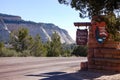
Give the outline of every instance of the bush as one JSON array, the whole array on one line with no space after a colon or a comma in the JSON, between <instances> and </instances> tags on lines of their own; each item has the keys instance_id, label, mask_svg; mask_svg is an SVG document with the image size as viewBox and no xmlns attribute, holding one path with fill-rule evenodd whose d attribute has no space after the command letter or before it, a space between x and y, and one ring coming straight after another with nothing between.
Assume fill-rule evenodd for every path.
<instances>
[{"instance_id":1,"label":"bush","mask_svg":"<svg viewBox=\"0 0 120 80\"><path fill-rule=\"evenodd\" d=\"M12 50L5 48L4 47L0 53L0 57L10 57L17 56L17 52L14 50Z\"/></svg>"},{"instance_id":2,"label":"bush","mask_svg":"<svg viewBox=\"0 0 120 80\"><path fill-rule=\"evenodd\" d=\"M87 47L85 46L76 46L73 51L72 54L76 56L81 56L86 57L87 55Z\"/></svg>"},{"instance_id":3,"label":"bush","mask_svg":"<svg viewBox=\"0 0 120 80\"><path fill-rule=\"evenodd\" d=\"M117 31L116 36L114 40L116 41L120 41L120 32L118 32Z\"/></svg>"},{"instance_id":4,"label":"bush","mask_svg":"<svg viewBox=\"0 0 120 80\"><path fill-rule=\"evenodd\" d=\"M70 57L71 55L71 51L69 50L63 50L63 52L61 56L64 57Z\"/></svg>"},{"instance_id":5,"label":"bush","mask_svg":"<svg viewBox=\"0 0 120 80\"><path fill-rule=\"evenodd\" d=\"M24 50L23 52L19 52L17 53L18 55L16 56L20 57L24 57L31 56L30 51L28 50Z\"/></svg>"}]
</instances>

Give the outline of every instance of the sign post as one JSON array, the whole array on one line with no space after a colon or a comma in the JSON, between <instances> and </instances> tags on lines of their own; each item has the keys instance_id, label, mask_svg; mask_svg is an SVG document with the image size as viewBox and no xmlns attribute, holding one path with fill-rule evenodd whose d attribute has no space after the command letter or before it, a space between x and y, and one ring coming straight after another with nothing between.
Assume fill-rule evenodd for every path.
<instances>
[{"instance_id":1,"label":"sign post","mask_svg":"<svg viewBox=\"0 0 120 80\"><path fill-rule=\"evenodd\" d=\"M87 26L90 26L92 24L90 23L74 23L75 26L79 28L77 29L76 34L76 41L77 45L87 45L88 39L88 33ZM86 29L81 29L78 27L86 27Z\"/></svg>"},{"instance_id":2,"label":"sign post","mask_svg":"<svg viewBox=\"0 0 120 80\"><path fill-rule=\"evenodd\" d=\"M88 37L88 33L87 29L82 30L78 29L77 28L76 35L76 41L77 45L87 45Z\"/></svg>"},{"instance_id":3,"label":"sign post","mask_svg":"<svg viewBox=\"0 0 120 80\"><path fill-rule=\"evenodd\" d=\"M109 71L107 70L111 71L120 72L120 63L117 62L120 62L120 42L116 41L113 40L109 35L109 34L106 29L107 25L107 23L103 20L102 16L95 16L95 19L94 16L91 22L92 23L84 23L78 22L80 23L74 23L75 27L78 27L77 31L76 32L76 41L77 45L86 45L87 43L88 47L88 52L87 57L88 61L86 62L81 62L80 65L81 70L93 69L98 70L102 70L102 71L104 70ZM88 30L86 29L79 29L79 27L82 27L84 26L89 26L89 34L88 34ZM89 40L88 42L88 37L89 35ZM106 63L107 61L107 65Z\"/></svg>"}]
</instances>

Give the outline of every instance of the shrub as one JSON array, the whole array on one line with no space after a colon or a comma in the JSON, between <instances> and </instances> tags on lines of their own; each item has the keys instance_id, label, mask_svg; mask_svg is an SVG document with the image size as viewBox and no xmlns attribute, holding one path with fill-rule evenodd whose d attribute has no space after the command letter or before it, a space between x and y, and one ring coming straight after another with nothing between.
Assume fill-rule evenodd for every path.
<instances>
[{"instance_id":1,"label":"shrub","mask_svg":"<svg viewBox=\"0 0 120 80\"><path fill-rule=\"evenodd\" d=\"M82 56L86 57L87 55L87 47L85 46L76 46L73 51L72 54L76 56Z\"/></svg>"},{"instance_id":2,"label":"shrub","mask_svg":"<svg viewBox=\"0 0 120 80\"><path fill-rule=\"evenodd\" d=\"M17 56L17 52L14 50L12 50L5 48L4 47L0 53L0 57L10 57Z\"/></svg>"},{"instance_id":3,"label":"shrub","mask_svg":"<svg viewBox=\"0 0 120 80\"><path fill-rule=\"evenodd\" d=\"M25 50L22 52L17 52L18 55L16 56L20 57L24 57L31 56L30 51L29 50Z\"/></svg>"}]
</instances>

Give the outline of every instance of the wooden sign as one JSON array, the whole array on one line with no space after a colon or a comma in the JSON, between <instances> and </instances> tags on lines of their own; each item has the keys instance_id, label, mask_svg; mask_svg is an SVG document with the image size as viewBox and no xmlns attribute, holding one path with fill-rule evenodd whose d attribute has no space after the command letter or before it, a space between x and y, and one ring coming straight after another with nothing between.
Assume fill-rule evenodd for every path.
<instances>
[{"instance_id":1,"label":"wooden sign","mask_svg":"<svg viewBox=\"0 0 120 80\"><path fill-rule=\"evenodd\" d=\"M87 43L88 37L88 33L87 29L82 30L78 29L77 28L76 35L76 41L77 45L86 45Z\"/></svg>"},{"instance_id":2,"label":"wooden sign","mask_svg":"<svg viewBox=\"0 0 120 80\"><path fill-rule=\"evenodd\" d=\"M74 25L76 27L83 26L83 27L87 26L91 26L91 23L89 22L75 22Z\"/></svg>"}]
</instances>

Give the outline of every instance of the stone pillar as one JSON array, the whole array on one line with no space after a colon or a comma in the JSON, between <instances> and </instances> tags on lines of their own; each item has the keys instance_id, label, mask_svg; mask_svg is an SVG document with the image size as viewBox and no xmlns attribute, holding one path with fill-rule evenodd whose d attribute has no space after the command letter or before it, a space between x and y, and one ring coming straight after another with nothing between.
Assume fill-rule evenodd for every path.
<instances>
[{"instance_id":1,"label":"stone pillar","mask_svg":"<svg viewBox=\"0 0 120 80\"><path fill-rule=\"evenodd\" d=\"M109 38L104 42L105 43L100 44L96 41L94 36L93 33L92 29L91 28L93 27L90 27L89 31L89 35L88 46L89 47L88 52L88 57L87 55L88 61L88 69L104 70L109 71L115 71L120 72L120 42L116 42Z\"/></svg>"}]
</instances>

